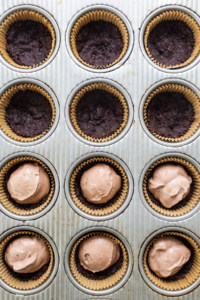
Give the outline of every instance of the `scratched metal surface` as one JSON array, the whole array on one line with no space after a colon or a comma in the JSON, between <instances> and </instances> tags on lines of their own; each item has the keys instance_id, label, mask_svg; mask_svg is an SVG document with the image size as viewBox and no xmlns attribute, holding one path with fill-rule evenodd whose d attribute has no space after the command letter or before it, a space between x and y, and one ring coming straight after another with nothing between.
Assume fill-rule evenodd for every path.
<instances>
[{"instance_id":1,"label":"scratched metal surface","mask_svg":"<svg viewBox=\"0 0 200 300\"><path fill-rule=\"evenodd\" d=\"M42 8L52 15L58 24L61 38L60 46L56 56L50 64L36 72L21 72L13 71L2 63L0 65L0 87L15 79L19 79L23 77L37 79L48 85L55 93L59 102L60 112L58 124L52 135L44 141L36 145L28 146L17 145L6 140L0 135L0 160L13 153L29 151L41 155L51 162L57 171L60 185L60 190L58 198L53 208L45 215L35 220L27 221L21 221L10 218L1 211L0 215L1 233L13 227L27 225L38 228L49 235L56 244L60 258L58 272L52 283L41 292L25 297L31 300L62 299L76 300L111 299L159 300L169 299L169 297L163 296L150 289L141 276L138 265L138 258L141 245L151 233L164 227L171 226L186 228L199 236L200 220L200 212L196 211L192 216L175 222L164 220L153 215L143 205L139 192L139 179L142 171L149 162L157 156L169 152L177 152L190 157L199 164L200 150L200 141L198 137L187 145L173 147L159 144L151 139L143 130L139 117L139 111L140 103L144 93L154 84L158 81L170 78L182 79L190 82L198 88L200 87L200 64L196 64L185 72L168 73L155 68L145 59L140 49L139 36L142 23L151 12L161 6L170 4L186 6L200 15L200 2L196 0L156 0L152 1L146 0L141 1L131 0L76 0L72 1L66 0L0 0L0 14L13 7L22 4L32 4ZM129 279L121 289L109 295L96 297L79 291L69 280L64 270L64 255L67 244L81 230L93 226L105 226L113 229L122 234L128 242L132 249L134 257L134 266L133 271ZM80 216L72 210L66 199L64 191L64 182L66 174L70 167L80 156L97 151L107 152L114 155L123 160L130 170L134 179L134 194L129 206L122 214L110 220L102 222L90 221ZM125 136L119 141L108 146L102 147L91 146L78 140L70 131L65 120L65 105L68 97L73 89L82 82L96 77L107 78L115 81L119 84L130 94L134 107L134 122ZM124 14L131 23L134 33L135 39L133 51L127 61L120 67L110 72L97 74L86 70L78 66L71 58L66 48L65 36L67 27L74 15L84 7L96 4L104 4L116 8ZM23 300L25 296L15 295L1 288L0 299L13 300ZM178 298L181 300L198 300L200 296L200 289L198 286L194 291Z\"/></svg>"}]
</instances>

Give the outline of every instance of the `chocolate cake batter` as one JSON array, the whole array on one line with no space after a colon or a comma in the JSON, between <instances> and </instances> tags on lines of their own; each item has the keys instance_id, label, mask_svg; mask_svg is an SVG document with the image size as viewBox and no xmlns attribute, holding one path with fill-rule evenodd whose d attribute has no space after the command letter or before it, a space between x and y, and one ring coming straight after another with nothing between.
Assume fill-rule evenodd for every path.
<instances>
[{"instance_id":1,"label":"chocolate cake batter","mask_svg":"<svg viewBox=\"0 0 200 300\"><path fill-rule=\"evenodd\" d=\"M80 56L83 60L89 64L96 66L105 66L109 64L114 62L120 55L122 51L123 47L123 40L120 31L117 26L113 25L111 22L101 21L92 21L86 25L81 28L77 35L76 40L76 44L77 50Z\"/></svg>"},{"instance_id":2,"label":"chocolate cake batter","mask_svg":"<svg viewBox=\"0 0 200 300\"><path fill-rule=\"evenodd\" d=\"M76 264L76 266L79 272L84 276L90 279L95 280L102 280L111 276L117 272L121 267L123 263L123 254L121 248L120 251L120 256L117 262L111 266L107 269L106 270L94 273L85 269L85 268L81 266L78 256L78 252L80 245L79 245L76 250L75 258Z\"/></svg>"},{"instance_id":3,"label":"chocolate cake batter","mask_svg":"<svg viewBox=\"0 0 200 300\"><path fill-rule=\"evenodd\" d=\"M175 274L167 278L162 278L162 280L169 282L176 282L178 280L183 279L186 275L191 269L194 262L194 250L190 243L184 238L179 236L174 235L170 235L170 237L173 237L181 241L191 252L191 256L188 262L182 267L180 271L179 271ZM148 255L147 257L147 265L148 265L150 269L150 267L148 263ZM154 274L155 274L156 277L158 277L152 270L150 271Z\"/></svg>"},{"instance_id":4,"label":"chocolate cake batter","mask_svg":"<svg viewBox=\"0 0 200 300\"><path fill-rule=\"evenodd\" d=\"M170 21L163 21L158 24L150 33L147 41L147 45L152 56L156 61L163 64L167 66L180 64L184 62L191 56L194 46L194 39L192 30L182 21L172 20Z\"/></svg>"},{"instance_id":5,"label":"chocolate cake batter","mask_svg":"<svg viewBox=\"0 0 200 300\"><path fill-rule=\"evenodd\" d=\"M38 64L45 60L50 52L52 45L52 37L50 31L42 24L35 21L27 20L25 21L17 21L12 24L9 28L6 36L7 44L6 50L10 56L17 64L27 66L33 66Z\"/></svg>"},{"instance_id":6,"label":"chocolate cake batter","mask_svg":"<svg viewBox=\"0 0 200 300\"><path fill-rule=\"evenodd\" d=\"M151 130L163 137L177 138L185 134L188 130L194 119L194 113L192 104L188 101L182 93L170 92L164 92L158 94L152 98L147 108L147 121Z\"/></svg>"},{"instance_id":7,"label":"chocolate cake batter","mask_svg":"<svg viewBox=\"0 0 200 300\"><path fill-rule=\"evenodd\" d=\"M167 209L170 211L171 210L179 209L187 204L191 197L194 191L194 184L192 180L192 182L189 193L185 198L178 203L172 207L170 208L166 208L162 205L160 201L155 198L150 191L148 187L148 183L149 179L153 176L154 171L159 167L164 165L169 164L176 166L179 166L179 164L172 162L174 163L170 163L166 162L168 163L161 163L156 166L149 174L147 180L147 184L146 186L149 198L150 198L153 203L162 208ZM188 175L188 176L192 177L192 175L188 170L184 168Z\"/></svg>"},{"instance_id":8,"label":"chocolate cake batter","mask_svg":"<svg viewBox=\"0 0 200 300\"><path fill-rule=\"evenodd\" d=\"M112 205L118 200L120 195L122 191L123 186L123 182L122 180L122 185L120 189L111 200L110 199L107 203L99 204L95 204L88 201L87 200L83 195L82 190L81 192L80 181L82 176L84 172L98 163L94 162L82 168L78 174L77 174L75 182L75 191L76 195L81 202L85 205L91 209L101 209L108 207ZM118 169L113 166L113 165L106 162L106 164L113 168L115 171L119 176L121 175L118 170Z\"/></svg>"},{"instance_id":9,"label":"chocolate cake batter","mask_svg":"<svg viewBox=\"0 0 200 300\"><path fill-rule=\"evenodd\" d=\"M5 117L6 121L14 132L21 136L26 137L34 137L40 134L46 130L50 126L52 118L52 111L51 106L48 100L42 95L40 93L29 90L19 91L11 98L10 102L6 108L6 112Z\"/></svg>"},{"instance_id":10,"label":"chocolate cake batter","mask_svg":"<svg viewBox=\"0 0 200 300\"><path fill-rule=\"evenodd\" d=\"M86 134L95 138L102 138L107 137L114 133L120 126L123 120L123 108L118 98L112 94L108 92L101 90L94 90L89 92L88 92L82 97L77 106L76 113L77 122L82 131Z\"/></svg>"}]
</instances>

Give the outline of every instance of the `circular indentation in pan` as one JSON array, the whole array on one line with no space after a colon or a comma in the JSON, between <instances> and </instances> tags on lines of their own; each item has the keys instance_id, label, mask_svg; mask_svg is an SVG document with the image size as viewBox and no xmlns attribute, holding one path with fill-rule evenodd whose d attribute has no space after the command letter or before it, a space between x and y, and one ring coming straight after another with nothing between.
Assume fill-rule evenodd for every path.
<instances>
[{"instance_id":1,"label":"circular indentation in pan","mask_svg":"<svg viewBox=\"0 0 200 300\"><path fill-rule=\"evenodd\" d=\"M59 119L59 106L57 98L53 91L47 85L40 81L35 79L29 78L20 78L22 79L17 79L10 82L1 88L0 92L1 96L0 111L0 132L3 137L10 142L22 146L31 146L44 141L52 134L56 127ZM7 122L5 117L7 108L12 98L20 92L22 95L18 97L17 101L19 102L20 97L25 99L24 92L35 93L42 97L42 100L44 96L45 101L48 101L52 114L50 122L46 130L40 133L34 135L33 137L29 136L22 136L12 130L10 126ZM27 118L29 114L30 114L30 119L35 118L36 122L42 118L38 119L37 120L38 114L35 117L35 102L33 102L31 105L30 109L34 110L31 113L27 110L26 105L24 108L27 113ZM21 107L18 102L13 108L20 114L21 110L23 115L25 118L25 113L22 106ZM18 127L20 124L15 120ZM30 120L28 120L29 126L31 125Z\"/></svg>"},{"instance_id":2,"label":"circular indentation in pan","mask_svg":"<svg viewBox=\"0 0 200 300\"><path fill-rule=\"evenodd\" d=\"M95 5L86 8L82 10L76 15L72 19L68 27L66 34L66 40L67 48L71 57L78 65L86 70L99 73L111 71L121 66L128 58L132 50L134 41L134 37L132 28L130 23L128 20L121 12L114 8L106 5ZM94 22L95 21L104 21L108 22L117 26L121 34L123 41L123 47L120 55L111 63L107 63L106 65L102 65L96 66L88 63L81 58L77 50L76 45L76 37L82 27L90 22Z\"/></svg>"},{"instance_id":3,"label":"circular indentation in pan","mask_svg":"<svg viewBox=\"0 0 200 300\"><path fill-rule=\"evenodd\" d=\"M19 220L29 220L38 218L42 216L48 212L54 205L57 199L59 190L59 181L57 173L55 169L49 161L42 156L32 152L18 152L6 157L6 158L1 161L0 166L0 193L1 197L0 204L1 210L7 215L12 218ZM48 175L50 180L50 190L47 196L44 197L39 203L32 205L24 205L16 203L10 196L7 190L6 183L10 174L18 167L26 162L31 163L36 163L42 167Z\"/></svg>"},{"instance_id":4,"label":"circular indentation in pan","mask_svg":"<svg viewBox=\"0 0 200 300\"><path fill-rule=\"evenodd\" d=\"M118 141L126 134L132 124L133 116L133 106L129 94L117 83L107 79L96 78L83 82L73 90L68 99L66 104L65 113L67 124L74 135L80 140L90 145L99 146L106 146ZM86 102L84 104L85 97L89 98L91 103L91 93L94 93L96 90L99 98L99 93L102 93L102 103L99 108L99 104L90 104L95 106L93 111L92 109L90 113L85 112L84 120L86 124L79 125L77 117L77 107L80 103L79 109L83 110L83 106ZM114 109L109 103L105 104L107 109L104 113L104 104L106 97L113 97L113 103L117 104ZM83 128L80 126L86 126L90 120L91 121L92 127L88 129L92 132L85 133ZM109 123L111 128L109 135L105 134L106 130L104 125L109 126ZM107 110L113 113L114 124L107 111ZM95 131L100 128L100 133Z\"/></svg>"},{"instance_id":5,"label":"circular indentation in pan","mask_svg":"<svg viewBox=\"0 0 200 300\"><path fill-rule=\"evenodd\" d=\"M43 9L37 6L26 4L28 5L22 5L16 6L10 9L3 14L0 19L1 41L0 40L1 46L1 59L4 64L8 67L15 71L29 73L27 72L32 72L37 71L45 67L53 60L57 53L59 48L60 42L60 34L58 26L56 22L52 16L47 12ZM29 20L38 22L43 24L50 32L52 37L52 41L51 50L48 55L44 60L37 64L33 66L26 66L20 65L13 61L7 52L6 47L6 33L10 25L14 22L19 20Z\"/></svg>"},{"instance_id":6,"label":"circular indentation in pan","mask_svg":"<svg viewBox=\"0 0 200 300\"><path fill-rule=\"evenodd\" d=\"M65 270L69 278L74 285L83 292L92 295L99 296L103 296L108 294L113 293L122 287L126 282L130 276L132 271L133 266L133 262L132 251L129 245L125 239L121 234L110 228L106 227L102 227L96 226L97 227L92 227L85 229L72 238L66 249L64 258L64 262ZM76 276L76 268L77 267L73 268L73 264L74 260L73 261L75 247L84 239L87 237L95 235L95 234L100 235L104 235L109 236L115 240L119 245L124 255L122 264L121 269L116 272L111 279L111 284L108 279L98 280L97 281L93 280L89 280L87 279L84 284L84 276L82 277ZM98 287L98 281L100 285Z\"/></svg>"},{"instance_id":7,"label":"circular indentation in pan","mask_svg":"<svg viewBox=\"0 0 200 300\"><path fill-rule=\"evenodd\" d=\"M176 297L181 296L190 292L198 286L200 282L200 257L199 240L195 234L188 230L184 228L178 227L165 227L150 235L144 242L141 248L139 255L139 266L140 272L144 280L152 289L158 293L169 297L173 296ZM147 260L148 252L154 240L158 238L164 236L171 236L180 240L189 248L192 254L190 259L187 264L188 264L187 269L185 266L185 270L181 270L178 272L182 272L182 276L178 280L168 279L160 278L151 271L148 265Z\"/></svg>"},{"instance_id":8,"label":"circular indentation in pan","mask_svg":"<svg viewBox=\"0 0 200 300\"><path fill-rule=\"evenodd\" d=\"M196 213L199 209L200 179L199 166L195 160L188 156L177 152L171 153L165 153L156 157L147 164L141 174L139 184L139 189L141 198L144 205L152 214L159 218L166 220L175 222L186 219ZM148 180L152 175L153 171L158 167L167 164L179 166L182 166L187 173L192 179L192 182L188 196L179 203L174 206L170 208L166 208L155 199L148 189Z\"/></svg>"},{"instance_id":9,"label":"circular indentation in pan","mask_svg":"<svg viewBox=\"0 0 200 300\"><path fill-rule=\"evenodd\" d=\"M0 239L0 243L1 253L2 253L9 242L11 238L12 240L16 236L26 235L31 236L36 236L42 238L47 245L50 251L50 262L47 269L43 275L36 280L29 280L25 282L13 277L6 265L3 257L1 254L1 261L0 280L1 286L10 293L24 295L29 295L34 294L40 292L50 285L56 275L58 269L59 261L59 257L57 249L53 241L46 233L39 229L34 227L28 226L18 226L10 229L6 231L1 235Z\"/></svg>"}]
</instances>

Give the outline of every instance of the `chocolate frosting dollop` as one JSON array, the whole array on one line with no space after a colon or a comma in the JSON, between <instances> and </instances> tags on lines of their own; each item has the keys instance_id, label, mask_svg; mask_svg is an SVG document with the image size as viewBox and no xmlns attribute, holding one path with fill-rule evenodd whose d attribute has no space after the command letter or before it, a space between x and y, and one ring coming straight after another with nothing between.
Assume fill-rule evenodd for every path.
<instances>
[{"instance_id":1,"label":"chocolate frosting dollop","mask_svg":"<svg viewBox=\"0 0 200 300\"><path fill-rule=\"evenodd\" d=\"M14 271L18 273L31 273L35 272L39 270L46 264L47 264L50 259L50 254L47 246L43 240L41 238L35 237L22 236L22 237L17 238L11 242L10 243L7 248L5 254L5 260L6 262L13 270Z\"/></svg>"},{"instance_id":2,"label":"chocolate frosting dollop","mask_svg":"<svg viewBox=\"0 0 200 300\"><path fill-rule=\"evenodd\" d=\"M182 166L179 166L168 164L156 168L156 169L153 173L153 177L149 179L148 186L149 190L156 199L160 201L163 206L167 208L171 208L182 200L188 195L190 190L190 186L192 182L192 178L188 175Z\"/></svg>"},{"instance_id":3,"label":"chocolate frosting dollop","mask_svg":"<svg viewBox=\"0 0 200 300\"><path fill-rule=\"evenodd\" d=\"M83 173L83 174L80 181L81 190L84 196L89 202L97 204L105 203L112 199L121 187L121 177L117 174L113 168L106 164L96 164L96 165L92 167Z\"/></svg>"},{"instance_id":4,"label":"chocolate frosting dollop","mask_svg":"<svg viewBox=\"0 0 200 300\"><path fill-rule=\"evenodd\" d=\"M78 257L81 265L86 269L94 273L99 272L105 270L111 266L116 263L120 256L120 249L118 244L112 239L108 237L102 236L94 236L84 240L80 245L78 253Z\"/></svg>"},{"instance_id":5,"label":"chocolate frosting dollop","mask_svg":"<svg viewBox=\"0 0 200 300\"><path fill-rule=\"evenodd\" d=\"M183 244L183 242L173 237L162 237L160 238L159 238L154 242L152 247L149 252L148 257L148 263L150 268L158 277L162 278L166 278L171 276L177 273L190 258L191 255L191 251Z\"/></svg>"},{"instance_id":6,"label":"chocolate frosting dollop","mask_svg":"<svg viewBox=\"0 0 200 300\"><path fill-rule=\"evenodd\" d=\"M23 204L32 204L37 203L44 197L49 193L50 187L50 180L48 175L44 169L39 165L35 163L26 163L19 167L11 174L7 183L7 188L9 193L13 200L14 200L18 203Z\"/></svg>"}]
</instances>

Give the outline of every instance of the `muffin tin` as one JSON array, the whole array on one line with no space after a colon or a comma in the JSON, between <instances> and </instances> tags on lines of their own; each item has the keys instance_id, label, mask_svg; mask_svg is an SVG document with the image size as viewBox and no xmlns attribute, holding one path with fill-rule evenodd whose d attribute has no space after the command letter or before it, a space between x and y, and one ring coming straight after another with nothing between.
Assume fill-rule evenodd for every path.
<instances>
[{"instance_id":1,"label":"muffin tin","mask_svg":"<svg viewBox=\"0 0 200 300\"><path fill-rule=\"evenodd\" d=\"M29 230L43 235L50 244L53 250L55 259L53 270L48 280L43 283L40 287L24 291L10 287L1 280L1 288L0 294L2 299L15 299L22 300L26 294L32 299L54 299L87 300L100 299L104 300L113 299L145 299L154 300L167 299L172 296L179 296L183 300L198 300L200 291L199 278L187 288L171 291L158 287L149 280L143 268L143 256L148 243L158 234L168 231L183 233L200 243L199 236L200 220L199 203L187 213L180 216L171 217L160 214L151 208L147 203L144 196L142 185L144 176L149 167L159 159L167 157L178 157L189 162L200 172L200 151L199 128L190 138L178 143L171 143L157 139L148 130L143 119L143 105L149 94L160 85L172 83L184 85L193 90L199 98L200 93L199 66L199 54L188 66L173 70L164 69L154 64L147 56L143 43L143 37L146 26L151 19L163 11L175 9L190 14L200 26L200 6L198 1L175 0L173 6L170 0L148 1L111 0L107 1L87 0L83 3L77 0L72 3L66 0L47 1L37 0L29 0L25 5L23 0L2 1L0 6L1 22L9 13L19 9L31 9L39 12L49 19L54 28L56 36L55 49L50 59L37 68L22 70L12 66L1 57L1 70L0 81L1 95L9 87L16 83L30 83L38 84L50 94L54 102L56 114L54 124L46 135L36 141L26 143L13 140L0 131L0 142L1 148L0 155L1 167L10 159L21 155L34 157L41 160L50 168L55 180L55 192L52 200L47 208L35 215L21 218L1 208L0 218L1 230L1 241L10 234L17 231ZM69 182L72 171L85 159L98 156L104 156L117 161L124 169L128 178L129 186L127 197L123 205L115 212L102 217L83 213L75 207L69 193ZM110 84L122 93L127 102L129 113L127 124L120 134L113 139L101 143L96 143L86 140L74 130L69 117L69 105L74 95L87 84L96 82ZM70 46L70 33L75 21L90 10L107 10L117 15L126 25L129 35L129 45L123 58L112 66L105 69L93 69L83 64L75 58ZM79 284L70 272L69 261L70 252L73 245L82 235L100 231L106 232L114 236L124 244L128 255L128 266L125 276L113 287L102 290L92 290Z\"/></svg>"}]
</instances>

